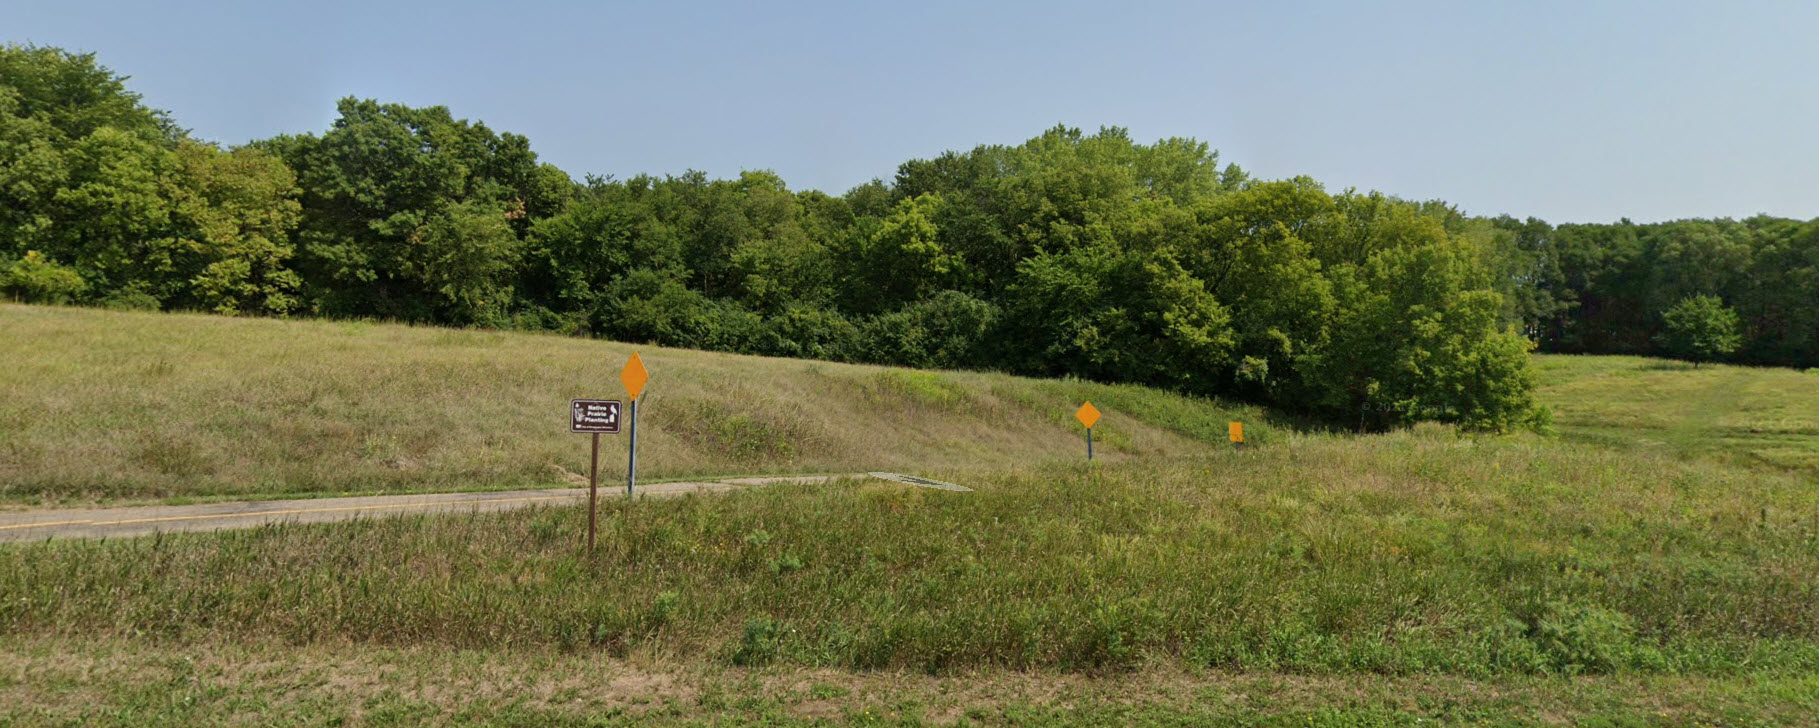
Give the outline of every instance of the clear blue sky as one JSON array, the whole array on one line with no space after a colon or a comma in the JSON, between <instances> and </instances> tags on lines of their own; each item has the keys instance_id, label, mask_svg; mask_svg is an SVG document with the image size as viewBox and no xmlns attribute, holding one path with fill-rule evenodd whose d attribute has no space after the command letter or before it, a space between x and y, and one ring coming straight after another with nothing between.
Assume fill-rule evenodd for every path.
<instances>
[{"instance_id":1,"label":"clear blue sky","mask_svg":"<svg viewBox=\"0 0 1819 728\"><path fill-rule=\"evenodd\" d=\"M92 51L198 136L226 143L325 128L343 95L448 107L457 115L528 136L541 156L573 174L677 173L691 168L726 177L748 168L773 168L795 187L840 192L874 177L889 178L900 161L984 143L1016 143L1055 124L1127 126L1137 139L1195 136L1261 177L1308 174L1329 185L1448 200L1475 214L1537 215L1553 222L1752 215L1819 216L1819 2L1669 2L1069 3L524 2L254 2L10 0L0 5L0 38Z\"/></svg>"}]
</instances>

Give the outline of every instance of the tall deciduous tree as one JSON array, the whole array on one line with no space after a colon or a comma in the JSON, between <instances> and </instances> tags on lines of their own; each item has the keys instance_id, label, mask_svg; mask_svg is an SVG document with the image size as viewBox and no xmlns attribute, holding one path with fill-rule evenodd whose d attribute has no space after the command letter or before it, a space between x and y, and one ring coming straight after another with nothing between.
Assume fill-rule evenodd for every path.
<instances>
[{"instance_id":1,"label":"tall deciduous tree","mask_svg":"<svg viewBox=\"0 0 1819 728\"><path fill-rule=\"evenodd\" d=\"M340 116L326 134L282 137L267 143L296 170L304 193L299 262L307 278L310 303L318 312L339 315L372 315L463 324L501 321L513 302L515 270L522 254L521 236L539 219L559 212L573 190L562 173L537 161L523 136L496 133L482 124L454 119L445 107L418 108L349 98L339 102Z\"/></svg>"},{"instance_id":2,"label":"tall deciduous tree","mask_svg":"<svg viewBox=\"0 0 1819 728\"><path fill-rule=\"evenodd\" d=\"M68 278L48 271L69 270L81 276L80 285L55 285L55 300L83 299L143 306L199 308L224 312L283 313L291 309L298 278L285 266L290 253L289 235L296 222L295 179L281 161L253 150L224 151L188 139L161 112L145 107L120 77L97 64L92 56L36 47L6 46L0 52L0 203L0 258L32 259L18 274L41 282Z\"/></svg>"},{"instance_id":3,"label":"tall deciduous tree","mask_svg":"<svg viewBox=\"0 0 1819 728\"><path fill-rule=\"evenodd\" d=\"M300 217L295 175L280 159L257 149L243 148L226 151L186 140L176 150L185 183L176 191L174 201L175 236L168 241L172 264L185 277L180 288L170 293L167 302L223 313L285 314L296 308L301 279L289 266L293 251L289 237Z\"/></svg>"},{"instance_id":4,"label":"tall deciduous tree","mask_svg":"<svg viewBox=\"0 0 1819 728\"><path fill-rule=\"evenodd\" d=\"M1686 297L1663 313L1665 327L1664 336L1667 348L1677 355L1698 364L1714 360L1736 351L1741 342L1738 314L1715 296L1698 295Z\"/></svg>"}]
</instances>

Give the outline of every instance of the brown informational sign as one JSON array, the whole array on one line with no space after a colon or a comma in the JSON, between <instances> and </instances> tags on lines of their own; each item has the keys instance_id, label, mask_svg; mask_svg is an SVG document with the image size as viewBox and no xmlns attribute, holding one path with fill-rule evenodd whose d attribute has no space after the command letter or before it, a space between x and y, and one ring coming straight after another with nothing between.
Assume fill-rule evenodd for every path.
<instances>
[{"instance_id":1,"label":"brown informational sign","mask_svg":"<svg viewBox=\"0 0 1819 728\"><path fill-rule=\"evenodd\" d=\"M620 432L621 410L621 402L616 400L595 400L577 399L571 401L571 431L578 433L616 434Z\"/></svg>"}]
</instances>

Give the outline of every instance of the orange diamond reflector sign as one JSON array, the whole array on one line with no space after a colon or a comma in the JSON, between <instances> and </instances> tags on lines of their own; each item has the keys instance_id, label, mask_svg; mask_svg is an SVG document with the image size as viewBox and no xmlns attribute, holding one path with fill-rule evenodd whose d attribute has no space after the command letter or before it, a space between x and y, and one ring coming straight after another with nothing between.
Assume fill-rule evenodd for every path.
<instances>
[{"instance_id":1,"label":"orange diamond reflector sign","mask_svg":"<svg viewBox=\"0 0 1819 728\"><path fill-rule=\"evenodd\" d=\"M1086 428L1091 429L1097 422L1100 418L1101 414L1089 401L1083 404L1076 413L1076 417Z\"/></svg>"},{"instance_id":2,"label":"orange diamond reflector sign","mask_svg":"<svg viewBox=\"0 0 1819 728\"><path fill-rule=\"evenodd\" d=\"M639 355L635 351L622 370L621 379L630 399L635 401L639 396L649 377L648 373Z\"/></svg>"}]
</instances>

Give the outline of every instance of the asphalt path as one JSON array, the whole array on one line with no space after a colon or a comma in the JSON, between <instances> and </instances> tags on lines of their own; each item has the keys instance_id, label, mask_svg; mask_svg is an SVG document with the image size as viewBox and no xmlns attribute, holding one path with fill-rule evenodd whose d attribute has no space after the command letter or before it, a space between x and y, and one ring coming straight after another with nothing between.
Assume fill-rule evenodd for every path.
<instances>
[{"instance_id":1,"label":"asphalt path","mask_svg":"<svg viewBox=\"0 0 1819 728\"><path fill-rule=\"evenodd\" d=\"M584 503L589 490L583 488L224 502L173 506L144 506L80 509L31 509L0 512L0 543L57 539L138 537L158 533L252 528L275 523L318 523L410 514L499 512L534 506ZM783 482L818 483L851 476L748 477L708 482L659 483L637 487L638 496L667 497ZM600 487L601 498L624 497L623 487Z\"/></svg>"}]
</instances>

